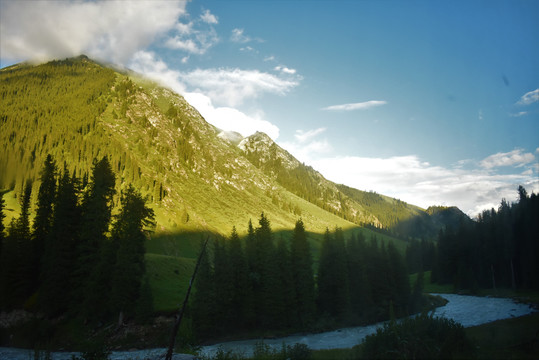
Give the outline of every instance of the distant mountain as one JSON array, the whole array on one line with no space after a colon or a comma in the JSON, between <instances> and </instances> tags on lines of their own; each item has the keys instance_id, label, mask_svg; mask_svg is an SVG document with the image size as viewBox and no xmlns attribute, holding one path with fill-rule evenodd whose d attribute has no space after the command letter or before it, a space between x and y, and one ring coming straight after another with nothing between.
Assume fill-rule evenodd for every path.
<instances>
[{"instance_id":1,"label":"distant mountain","mask_svg":"<svg viewBox=\"0 0 539 360\"><path fill-rule=\"evenodd\" d=\"M301 163L262 132L244 138L238 133L222 131L209 124L183 97L136 74L107 67L82 56L40 65L18 64L0 70L0 188L12 190L4 196L12 199L20 193L25 181L37 180L46 155L50 153L59 166L83 179L88 177L94 159L108 156L117 177L117 203L122 189L131 183L148 197L157 215L157 230L167 232L208 230L228 235L234 224L241 231L250 219L256 220L263 211L271 221L274 229L291 229L298 218L302 218L308 230L321 233L328 227L352 228L361 225L396 229L398 224L416 217L425 220L429 227L441 227L449 220L437 211L429 211L377 194L364 192L330 182L312 168ZM34 197L40 184L34 181Z\"/></svg>"}]
</instances>

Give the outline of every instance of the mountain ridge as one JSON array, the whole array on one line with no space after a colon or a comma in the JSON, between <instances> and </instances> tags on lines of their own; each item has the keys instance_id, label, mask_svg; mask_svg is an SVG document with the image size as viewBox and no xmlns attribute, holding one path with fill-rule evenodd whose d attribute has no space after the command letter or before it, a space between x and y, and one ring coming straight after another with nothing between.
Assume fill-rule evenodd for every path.
<instances>
[{"instance_id":1,"label":"mountain ridge","mask_svg":"<svg viewBox=\"0 0 539 360\"><path fill-rule=\"evenodd\" d=\"M300 162L265 134L259 133L243 138L237 133L221 131L209 123L180 95L130 71L119 71L82 56L39 65L19 64L1 70L0 104L0 146L4 150L0 158L0 165L4 170L0 176L3 187L19 193L25 180L36 180L45 155L51 152L59 165L65 162L69 171L82 178L88 175L93 159L108 155L117 175L118 194L127 183L132 183L149 197L158 217L158 229L164 231L178 231L211 230L225 235L235 225L243 228L249 219L258 217L260 212L266 212L276 229L292 228L295 221L301 216L307 227L321 233L327 228L340 227L349 228L366 225L389 228L391 224L380 220L366 205L343 191L342 186L332 183L311 167Z\"/></svg>"}]
</instances>

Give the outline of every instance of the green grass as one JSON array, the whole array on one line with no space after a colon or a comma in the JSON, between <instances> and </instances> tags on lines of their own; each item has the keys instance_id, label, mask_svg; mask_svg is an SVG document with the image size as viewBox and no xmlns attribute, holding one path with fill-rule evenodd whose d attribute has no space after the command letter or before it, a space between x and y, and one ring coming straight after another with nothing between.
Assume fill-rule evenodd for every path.
<instances>
[{"instance_id":1,"label":"green grass","mask_svg":"<svg viewBox=\"0 0 539 360\"><path fill-rule=\"evenodd\" d=\"M152 291L154 303L154 311L158 313L171 313L177 310L184 299L195 264L195 260L185 258L154 254L145 254L146 269Z\"/></svg>"},{"instance_id":2,"label":"green grass","mask_svg":"<svg viewBox=\"0 0 539 360\"><path fill-rule=\"evenodd\" d=\"M5 217L4 220L4 224L6 229L13 218L18 217L20 213L20 206L19 199L15 197L14 191L8 191L2 194L5 203L4 212ZM4 189L0 193L1 194Z\"/></svg>"},{"instance_id":3,"label":"green grass","mask_svg":"<svg viewBox=\"0 0 539 360\"><path fill-rule=\"evenodd\" d=\"M477 347L477 359L539 359L539 311L530 315L521 317L497 321L465 329L467 335Z\"/></svg>"},{"instance_id":4,"label":"green grass","mask_svg":"<svg viewBox=\"0 0 539 360\"><path fill-rule=\"evenodd\" d=\"M431 271L425 271L424 274L424 286L423 293L454 293L453 285L449 284L445 284L441 285L436 283L431 283ZM416 281L417 277L417 273L409 275L410 284L412 288Z\"/></svg>"},{"instance_id":5,"label":"green grass","mask_svg":"<svg viewBox=\"0 0 539 360\"><path fill-rule=\"evenodd\" d=\"M312 350L312 360L330 360L341 359L343 360L348 359L352 359L355 353L355 349L334 349Z\"/></svg>"},{"instance_id":6,"label":"green grass","mask_svg":"<svg viewBox=\"0 0 539 360\"><path fill-rule=\"evenodd\" d=\"M521 317L501 320L465 329L465 333L476 347L476 359L539 359L539 312ZM348 349L316 350L312 352L314 360L351 359L360 359L358 347Z\"/></svg>"}]
</instances>

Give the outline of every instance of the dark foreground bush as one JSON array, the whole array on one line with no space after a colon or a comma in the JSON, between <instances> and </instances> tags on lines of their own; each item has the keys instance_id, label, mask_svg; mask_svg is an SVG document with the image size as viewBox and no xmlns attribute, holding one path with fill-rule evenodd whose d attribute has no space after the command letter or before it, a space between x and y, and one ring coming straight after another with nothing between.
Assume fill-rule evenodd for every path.
<instances>
[{"instance_id":1,"label":"dark foreground bush","mask_svg":"<svg viewBox=\"0 0 539 360\"><path fill-rule=\"evenodd\" d=\"M474 358L474 347L467 337L461 324L449 319L423 314L413 318L408 318L397 322L393 321L387 323L374 334L366 337L362 345L361 358L366 359L449 359Z\"/></svg>"}]
</instances>

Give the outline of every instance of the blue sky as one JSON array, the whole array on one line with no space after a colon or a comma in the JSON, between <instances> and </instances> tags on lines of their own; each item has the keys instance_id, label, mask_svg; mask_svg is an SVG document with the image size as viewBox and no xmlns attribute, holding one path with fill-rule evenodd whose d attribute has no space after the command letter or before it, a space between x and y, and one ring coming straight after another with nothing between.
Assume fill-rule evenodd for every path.
<instances>
[{"instance_id":1,"label":"blue sky","mask_svg":"<svg viewBox=\"0 0 539 360\"><path fill-rule=\"evenodd\" d=\"M423 207L431 205L456 205L472 216L484 209L497 206L502 198L515 201L517 185L522 184L531 192L539 192L539 16L539 1L282 1L274 0L248 1L103 1L81 2L61 1L19 2L1 0L0 59L2 67L22 60L58 58L83 54L122 65L157 79L183 95L208 121L225 130L234 130L246 135L258 130L266 132L286 149L333 181L395 197Z\"/></svg>"}]
</instances>

